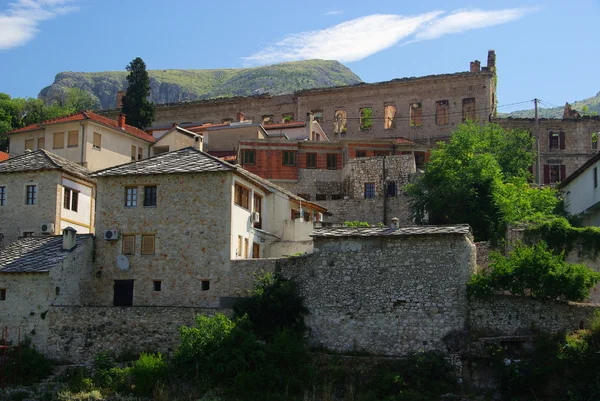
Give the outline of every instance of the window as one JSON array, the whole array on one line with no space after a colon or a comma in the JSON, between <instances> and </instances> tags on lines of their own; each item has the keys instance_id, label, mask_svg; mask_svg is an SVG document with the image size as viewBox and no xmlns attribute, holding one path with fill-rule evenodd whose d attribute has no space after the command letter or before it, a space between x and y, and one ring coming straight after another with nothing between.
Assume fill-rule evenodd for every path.
<instances>
[{"instance_id":1,"label":"window","mask_svg":"<svg viewBox=\"0 0 600 401\"><path fill-rule=\"evenodd\" d=\"M137 187L127 187L125 191L126 193L125 206L128 207L133 207L137 206Z\"/></svg>"},{"instance_id":2,"label":"window","mask_svg":"<svg viewBox=\"0 0 600 401\"><path fill-rule=\"evenodd\" d=\"M56 286L58 287L55 287L55 294L56 296L60 296L60 287Z\"/></svg>"},{"instance_id":3,"label":"window","mask_svg":"<svg viewBox=\"0 0 600 401\"><path fill-rule=\"evenodd\" d=\"M332 194L331 197L332 200L342 200L343 198L343 194Z\"/></svg>"},{"instance_id":4,"label":"window","mask_svg":"<svg viewBox=\"0 0 600 401\"><path fill-rule=\"evenodd\" d=\"M390 155L390 151L384 151L378 150L380 151L375 151L374 154L376 156L388 156Z\"/></svg>"},{"instance_id":5,"label":"window","mask_svg":"<svg viewBox=\"0 0 600 401\"><path fill-rule=\"evenodd\" d=\"M4 301L6 300L6 296L7 290L4 288L0 288L0 301Z\"/></svg>"},{"instance_id":6,"label":"window","mask_svg":"<svg viewBox=\"0 0 600 401\"><path fill-rule=\"evenodd\" d=\"M208 280L202 280L201 283L201 290L204 291L208 291L210 288L210 281Z\"/></svg>"},{"instance_id":7,"label":"window","mask_svg":"<svg viewBox=\"0 0 600 401\"><path fill-rule=\"evenodd\" d=\"M591 136L591 150L598 150L598 134L597 132L593 132L590 136Z\"/></svg>"},{"instance_id":8,"label":"window","mask_svg":"<svg viewBox=\"0 0 600 401\"><path fill-rule=\"evenodd\" d=\"M392 105L387 105L389 106L385 106L384 111L385 118L384 125L384 129L391 129L395 128L395 121L396 107Z\"/></svg>"},{"instance_id":9,"label":"window","mask_svg":"<svg viewBox=\"0 0 600 401\"><path fill-rule=\"evenodd\" d=\"M131 148L131 160L134 161L136 160L137 148L135 145L132 145Z\"/></svg>"},{"instance_id":10,"label":"window","mask_svg":"<svg viewBox=\"0 0 600 401\"><path fill-rule=\"evenodd\" d=\"M369 131L372 127L372 109L367 107L365 108L361 108L360 111L360 130L363 131Z\"/></svg>"},{"instance_id":11,"label":"window","mask_svg":"<svg viewBox=\"0 0 600 401\"><path fill-rule=\"evenodd\" d=\"M253 211L259 214L259 220L258 222L254 222L253 225L256 228L262 228L262 221L263 217L262 212L262 197L256 193L254 194Z\"/></svg>"},{"instance_id":12,"label":"window","mask_svg":"<svg viewBox=\"0 0 600 401\"><path fill-rule=\"evenodd\" d=\"M27 231L25 232L23 232L23 237L33 237L34 233L35 232Z\"/></svg>"},{"instance_id":13,"label":"window","mask_svg":"<svg viewBox=\"0 0 600 401\"><path fill-rule=\"evenodd\" d=\"M356 157L366 157L366 151L356 151Z\"/></svg>"},{"instance_id":14,"label":"window","mask_svg":"<svg viewBox=\"0 0 600 401\"><path fill-rule=\"evenodd\" d=\"M396 197L397 195L397 185L395 181L391 181L387 183L386 188L386 196L389 197Z\"/></svg>"},{"instance_id":15,"label":"window","mask_svg":"<svg viewBox=\"0 0 600 401\"><path fill-rule=\"evenodd\" d=\"M313 113L313 117L315 121L316 121L321 125L323 121L323 111L321 110L314 110L310 112Z\"/></svg>"},{"instance_id":16,"label":"window","mask_svg":"<svg viewBox=\"0 0 600 401\"><path fill-rule=\"evenodd\" d=\"M134 255L135 253L135 235L123 235L122 238L122 254L125 255Z\"/></svg>"},{"instance_id":17,"label":"window","mask_svg":"<svg viewBox=\"0 0 600 401\"><path fill-rule=\"evenodd\" d=\"M42 138L38 138L38 144L37 148L40 149L45 149L45 137L40 137Z\"/></svg>"},{"instance_id":18,"label":"window","mask_svg":"<svg viewBox=\"0 0 600 401\"><path fill-rule=\"evenodd\" d=\"M289 123L294 121L294 113L284 113L282 116L282 122L285 123Z\"/></svg>"},{"instance_id":19,"label":"window","mask_svg":"<svg viewBox=\"0 0 600 401\"><path fill-rule=\"evenodd\" d=\"M544 167L544 184L555 184L565 179L566 177L566 166L558 164L545 164Z\"/></svg>"},{"instance_id":20,"label":"window","mask_svg":"<svg viewBox=\"0 0 600 401\"><path fill-rule=\"evenodd\" d=\"M142 235L141 252L142 255L154 255L155 253L155 235Z\"/></svg>"},{"instance_id":21,"label":"window","mask_svg":"<svg viewBox=\"0 0 600 401\"><path fill-rule=\"evenodd\" d=\"M236 256L241 257L242 255L242 240L243 242L242 236L238 236L238 239L236 252Z\"/></svg>"},{"instance_id":22,"label":"window","mask_svg":"<svg viewBox=\"0 0 600 401\"><path fill-rule=\"evenodd\" d=\"M548 149L560 149L564 150L565 148L565 136L564 132L550 131L548 134Z\"/></svg>"},{"instance_id":23,"label":"window","mask_svg":"<svg viewBox=\"0 0 600 401\"><path fill-rule=\"evenodd\" d=\"M36 185L27 185L26 188L26 204L29 205L36 205L37 191Z\"/></svg>"},{"instance_id":24,"label":"window","mask_svg":"<svg viewBox=\"0 0 600 401\"><path fill-rule=\"evenodd\" d=\"M155 186L145 186L144 189L144 206L148 206L153 207L157 205L157 187Z\"/></svg>"},{"instance_id":25,"label":"window","mask_svg":"<svg viewBox=\"0 0 600 401\"><path fill-rule=\"evenodd\" d=\"M327 154L327 169L331 169L333 170L337 169L337 154Z\"/></svg>"},{"instance_id":26,"label":"window","mask_svg":"<svg viewBox=\"0 0 600 401\"><path fill-rule=\"evenodd\" d=\"M412 127L421 126L423 125L422 118L422 107L421 103L412 103L409 110L410 114L410 126Z\"/></svg>"},{"instance_id":27,"label":"window","mask_svg":"<svg viewBox=\"0 0 600 401\"><path fill-rule=\"evenodd\" d=\"M143 157L143 148L139 147L138 148L138 160L141 160Z\"/></svg>"},{"instance_id":28,"label":"window","mask_svg":"<svg viewBox=\"0 0 600 401\"><path fill-rule=\"evenodd\" d=\"M299 194L301 193L298 194L296 195L308 201L310 201L310 194Z\"/></svg>"},{"instance_id":29,"label":"window","mask_svg":"<svg viewBox=\"0 0 600 401\"><path fill-rule=\"evenodd\" d=\"M598 176L597 167L594 167L593 170L593 187L594 189L597 188L598 184Z\"/></svg>"},{"instance_id":30,"label":"window","mask_svg":"<svg viewBox=\"0 0 600 401\"><path fill-rule=\"evenodd\" d=\"M158 292L160 292L162 287L162 282L159 280L154 280L153 283L153 291Z\"/></svg>"},{"instance_id":31,"label":"window","mask_svg":"<svg viewBox=\"0 0 600 401\"><path fill-rule=\"evenodd\" d=\"M367 199L376 197L375 196L375 183L365 183L364 186L364 197Z\"/></svg>"},{"instance_id":32,"label":"window","mask_svg":"<svg viewBox=\"0 0 600 401\"><path fill-rule=\"evenodd\" d=\"M425 152L414 152L415 163L417 168L422 168L425 163Z\"/></svg>"},{"instance_id":33,"label":"window","mask_svg":"<svg viewBox=\"0 0 600 401\"><path fill-rule=\"evenodd\" d=\"M292 209L291 212L291 219L294 220L298 219L302 216L301 215L299 210Z\"/></svg>"},{"instance_id":34,"label":"window","mask_svg":"<svg viewBox=\"0 0 600 401\"><path fill-rule=\"evenodd\" d=\"M333 132L338 133L345 134L347 130L346 126L347 122L347 115L346 110L336 110L335 113L334 129L335 131Z\"/></svg>"},{"instance_id":35,"label":"window","mask_svg":"<svg viewBox=\"0 0 600 401\"><path fill-rule=\"evenodd\" d=\"M63 205L65 209L70 210L77 212L78 210L78 192L72 189L64 187L64 196Z\"/></svg>"},{"instance_id":36,"label":"window","mask_svg":"<svg viewBox=\"0 0 600 401\"><path fill-rule=\"evenodd\" d=\"M273 124L274 122L274 116L272 115L263 115L262 118L262 124L265 125Z\"/></svg>"},{"instance_id":37,"label":"window","mask_svg":"<svg viewBox=\"0 0 600 401\"><path fill-rule=\"evenodd\" d=\"M316 201L326 201L326 194L316 194Z\"/></svg>"},{"instance_id":38,"label":"window","mask_svg":"<svg viewBox=\"0 0 600 401\"><path fill-rule=\"evenodd\" d=\"M25 150L34 150L34 139L27 139L29 140L25 140Z\"/></svg>"},{"instance_id":39,"label":"window","mask_svg":"<svg viewBox=\"0 0 600 401\"><path fill-rule=\"evenodd\" d=\"M241 185L236 183L235 186L235 201L234 199L235 204L242 207L246 209L249 209L249 202L250 190L247 188Z\"/></svg>"},{"instance_id":40,"label":"window","mask_svg":"<svg viewBox=\"0 0 600 401\"><path fill-rule=\"evenodd\" d=\"M67 143L67 147L78 147L79 131L69 131L68 134Z\"/></svg>"},{"instance_id":41,"label":"window","mask_svg":"<svg viewBox=\"0 0 600 401\"><path fill-rule=\"evenodd\" d=\"M448 100L442 100L436 102L436 125L441 126L447 125L449 122L449 104Z\"/></svg>"},{"instance_id":42,"label":"window","mask_svg":"<svg viewBox=\"0 0 600 401\"><path fill-rule=\"evenodd\" d=\"M307 153L306 156L306 168L316 168L317 166L317 154L315 153Z\"/></svg>"},{"instance_id":43,"label":"window","mask_svg":"<svg viewBox=\"0 0 600 401\"><path fill-rule=\"evenodd\" d=\"M4 186L0 186L0 206L4 206L6 201L6 187Z\"/></svg>"},{"instance_id":44,"label":"window","mask_svg":"<svg viewBox=\"0 0 600 401\"><path fill-rule=\"evenodd\" d=\"M93 137L93 149L101 150L101 143L102 142L101 138L101 134L97 133L94 132Z\"/></svg>"},{"instance_id":45,"label":"window","mask_svg":"<svg viewBox=\"0 0 600 401\"><path fill-rule=\"evenodd\" d=\"M246 164L250 165L254 165L255 163L255 150L243 150L242 153L242 164L246 165Z\"/></svg>"},{"instance_id":46,"label":"window","mask_svg":"<svg viewBox=\"0 0 600 401\"><path fill-rule=\"evenodd\" d=\"M57 132L53 134L53 149L60 149L64 148L64 132Z\"/></svg>"},{"instance_id":47,"label":"window","mask_svg":"<svg viewBox=\"0 0 600 401\"><path fill-rule=\"evenodd\" d=\"M475 98L466 98L462 100L462 118L463 122L468 120L472 121L476 121L476 117Z\"/></svg>"},{"instance_id":48,"label":"window","mask_svg":"<svg viewBox=\"0 0 600 401\"><path fill-rule=\"evenodd\" d=\"M282 165L286 166L295 166L295 151L283 151Z\"/></svg>"},{"instance_id":49,"label":"window","mask_svg":"<svg viewBox=\"0 0 600 401\"><path fill-rule=\"evenodd\" d=\"M249 244L248 238L244 238L244 258L248 258L248 254Z\"/></svg>"},{"instance_id":50,"label":"window","mask_svg":"<svg viewBox=\"0 0 600 401\"><path fill-rule=\"evenodd\" d=\"M260 245L256 243L253 243L252 250L252 258L256 259L260 258Z\"/></svg>"}]
</instances>

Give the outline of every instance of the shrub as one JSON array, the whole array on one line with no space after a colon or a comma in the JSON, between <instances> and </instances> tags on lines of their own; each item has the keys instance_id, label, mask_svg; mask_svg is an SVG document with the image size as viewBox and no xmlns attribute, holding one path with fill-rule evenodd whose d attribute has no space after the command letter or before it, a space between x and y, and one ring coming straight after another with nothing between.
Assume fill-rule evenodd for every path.
<instances>
[{"instance_id":1,"label":"shrub","mask_svg":"<svg viewBox=\"0 0 600 401\"><path fill-rule=\"evenodd\" d=\"M556 255L549 249L544 241L532 246L518 245L505 257L498 253L493 253L489 256L493 263L490 263L491 271L483 272L473 275L467 285L468 295L474 297L485 297L497 292L508 291L514 295L530 295L535 298L557 300L581 301L589 297L591 288L600 280L600 274L581 264L569 264L564 261L564 253Z\"/></svg>"},{"instance_id":2,"label":"shrub","mask_svg":"<svg viewBox=\"0 0 600 401\"><path fill-rule=\"evenodd\" d=\"M136 393L142 395L151 395L153 390L156 385L166 381L168 371L166 362L163 359L161 353L153 354L142 353L137 361L136 360L131 369L131 374L134 384Z\"/></svg>"},{"instance_id":3,"label":"shrub","mask_svg":"<svg viewBox=\"0 0 600 401\"><path fill-rule=\"evenodd\" d=\"M363 222L356 220L354 221L345 221L344 224L347 227L360 227L369 228L370 226L371 225L367 222Z\"/></svg>"}]
</instances>

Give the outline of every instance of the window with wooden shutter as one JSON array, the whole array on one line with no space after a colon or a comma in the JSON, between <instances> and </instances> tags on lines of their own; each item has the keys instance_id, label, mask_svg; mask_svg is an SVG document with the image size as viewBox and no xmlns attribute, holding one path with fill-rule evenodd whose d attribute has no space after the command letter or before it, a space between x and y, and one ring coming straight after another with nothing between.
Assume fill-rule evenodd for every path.
<instances>
[{"instance_id":1,"label":"window with wooden shutter","mask_svg":"<svg viewBox=\"0 0 600 401\"><path fill-rule=\"evenodd\" d=\"M327 169L331 169L333 170L337 169L337 154L327 154Z\"/></svg>"},{"instance_id":2,"label":"window with wooden shutter","mask_svg":"<svg viewBox=\"0 0 600 401\"><path fill-rule=\"evenodd\" d=\"M550 131L548 134L548 140L549 142L548 149L559 149L560 147L560 133L558 132Z\"/></svg>"},{"instance_id":3,"label":"window with wooden shutter","mask_svg":"<svg viewBox=\"0 0 600 401\"><path fill-rule=\"evenodd\" d=\"M37 148L40 149L45 149L45 137L40 137L42 138L38 138L38 144Z\"/></svg>"},{"instance_id":4,"label":"window with wooden shutter","mask_svg":"<svg viewBox=\"0 0 600 401\"><path fill-rule=\"evenodd\" d=\"M25 149L28 150L34 150L34 139L28 139L30 140L25 140Z\"/></svg>"},{"instance_id":5,"label":"window with wooden shutter","mask_svg":"<svg viewBox=\"0 0 600 401\"><path fill-rule=\"evenodd\" d=\"M550 166L548 165L544 165L543 167L544 173L543 171L544 176L543 183L545 184L549 184L550 182Z\"/></svg>"},{"instance_id":6,"label":"window with wooden shutter","mask_svg":"<svg viewBox=\"0 0 600 401\"><path fill-rule=\"evenodd\" d=\"M240 206L246 209L249 209L249 200L250 190L236 183L235 186L235 197L234 201L236 205Z\"/></svg>"},{"instance_id":7,"label":"window with wooden shutter","mask_svg":"<svg viewBox=\"0 0 600 401\"><path fill-rule=\"evenodd\" d=\"M60 149L64 148L64 132L55 132L53 135L53 149Z\"/></svg>"},{"instance_id":8,"label":"window with wooden shutter","mask_svg":"<svg viewBox=\"0 0 600 401\"><path fill-rule=\"evenodd\" d=\"M132 145L131 148L131 160L134 161L136 160L137 147L134 145Z\"/></svg>"},{"instance_id":9,"label":"window with wooden shutter","mask_svg":"<svg viewBox=\"0 0 600 401\"><path fill-rule=\"evenodd\" d=\"M93 149L101 150L101 143L102 142L101 138L101 134L97 133L94 132L93 137Z\"/></svg>"},{"instance_id":10,"label":"window with wooden shutter","mask_svg":"<svg viewBox=\"0 0 600 401\"><path fill-rule=\"evenodd\" d=\"M138 148L138 160L141 160L143 157L143 148L139 147Z\"/></svg>"},{"instance_id":11,"label":"window with wooden shutter","mask_svg":"<svg viewBox=\"0 0 600 401\"><path fill-rule=\"evenodd\" d=\"M70 131L68 132L67 147L78 147L79 131Z\"/></svg>"},{"instance_id":12,"label":"window with wooden shutter","mask_svg":"<svg viewBox=\"0 0 600 401\"><path fill-rule=\"evenodd\" d=\"M560 144L560 149L563 150L565 149L565 134L564 132L560 132L559 134Z\"/></svg>"},{"instance_id":13,"label":"window with wooden shutter","mask_svg":"<svg viewBox=\"0 0 600 401\"><path fill-rule=\"evenodd\" d=\"M566 166L564 165L560 165L560 179L558 180L563 181L566 177Z\"/></svg>"},{"instance_id":14,"label":"window with wooden shutter","mask_svg":"<svg viewBox=\"0 0 600 401\"><path fill-rule=\"evenodd\" d=\"M306 168L316 168L317 166L317 154L315 153L307 153L306 156Z\"/></svg>"},{"instance_id":15,"label":"window with wooden shutter","mask_svg":"<svg viewBox=\"0 0 600 401\"><path fill-rule=\"evenodd\" d=\"M141 254L144 255L151 255L155 254L155 236L153 235L142 235L142 245Z\"/></svg>"},{"instance_id":16,"label":"window with wooden shutter","mask_svg":"<svg viewBox=\"0 0 600 401\"><path fill-rule=\"evenodd\" d=\"M135 253L135 235L123 235L122 238L122 254L125 255L134 255Z\"/></svg>"}]
</instances>

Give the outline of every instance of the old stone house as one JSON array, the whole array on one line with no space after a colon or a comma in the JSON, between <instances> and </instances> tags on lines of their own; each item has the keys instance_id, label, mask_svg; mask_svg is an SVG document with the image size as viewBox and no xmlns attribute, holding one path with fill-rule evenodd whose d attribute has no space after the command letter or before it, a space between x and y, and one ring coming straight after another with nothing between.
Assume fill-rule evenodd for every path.
<instances>
[{"instance_id":1,"label":"old stone house","mask_svg":"<svg viewBox=\"0 0 600 401\"><path fill-rule=\"evenodd\" d=\"M26 150L32 151L41 149L50 150L59 156L77 163L91 170L96 170L148 157L150 147L155 141L154 137L143 131L126 123L126 118L124 114L119 115L118 120L113 120L89 111L83 111L67 116L53 119L14 130L7 134L10 140L10 156L13 157L24 154Z\"/></svg>"},{"instance_id":2,"label":"old stone house","mask_svg":"<svg viewBox=\"0 0 600 401\"><path fill-rule=\"evenodd\" d=\"M65 227L73 227L80 233L93 233L95 214L95 180L90 177L90 171L78 164L44 150L37 150L0 162L0 235L5 246L22 236L53 235L60 233Z\"/></svg>"},{"instance_id":3,"label":"old stone house","mask_svg":"<svg viewBox=\"0 0 600 401\"><path fill-rule=\"evenodd\" d=\"M37 345L45 345L49 332L50 319L47 315L51 306L64 306L83 305L93 278L92 274L93 238L91 234L77 235L75 230L69 227L63 230L63 235L30 237L21 238L0 250L0 326L4 328L20 328L23 338L28 337Z\"/></svg>"},{"instance_id":4,"label":"old stone house","mask_svg":"<svg viewBox=\"0 0 600 401\"><path fill-rule=\"evenodd\" d=\"M96 255L95 264L99 276L90 294L90 302L95 305L181 305L213 307L219 304L221 295L230 295L228 281L224 277L234 274L232 260L240 259L272 257L312 250L311 234L314 219L320 219L324 209L242 169L193 148L186 148L127 164L95 172L93 176L98 180L98 203Z\"/></svg>"}]
</instances>

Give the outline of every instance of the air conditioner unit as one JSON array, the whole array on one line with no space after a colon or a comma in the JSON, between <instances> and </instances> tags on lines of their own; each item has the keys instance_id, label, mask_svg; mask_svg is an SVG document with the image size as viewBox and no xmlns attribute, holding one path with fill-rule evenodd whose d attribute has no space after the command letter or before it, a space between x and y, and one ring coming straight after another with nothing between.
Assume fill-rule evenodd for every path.
<instances>
[{"instance_id":1,"label":"air conditioner unit","mask_svg":"<svg viewBox=\"0 0 600 401\"><path fill-rule=\"evenodd\" d=\"M255 224L256 223L260 222L260 213L258 212L252 212L252 220Z\"/></svg>"},{"instance_id":2,"label":"air conditioner unit","mask_svg":"<svg viewBox=\"0 0 600 401\"><path fill-rule=\"evenodd\" d=\"M41 232L44 234L53 234L55 226L54 223L45 223L41 225Z\"/></svg>"},{"instance_id":3,"label":"air conditioner unit","mask_svg":"<svg viewBox=\"0 0 600 401\"><path fill-rule=\"evenodd\" d=\"M119 238L119 234L118 230L106 230L104 233L104 239L107 240L116 240Z\"/></svg>"}]
</instances>

